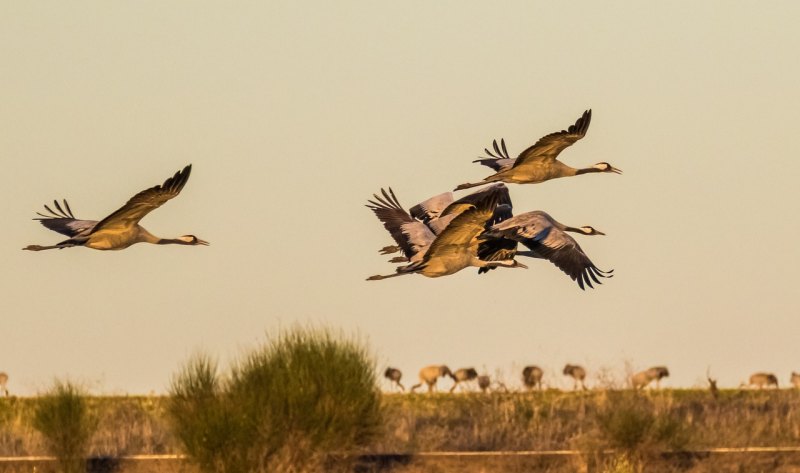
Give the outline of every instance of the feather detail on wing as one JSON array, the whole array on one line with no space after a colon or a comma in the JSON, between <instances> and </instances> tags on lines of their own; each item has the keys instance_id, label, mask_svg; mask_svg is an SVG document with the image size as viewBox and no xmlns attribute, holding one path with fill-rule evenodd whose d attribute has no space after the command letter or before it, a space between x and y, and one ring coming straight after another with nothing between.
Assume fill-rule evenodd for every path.
<instances>
[{"instance_id":1,"label":"feather detail on wing","mask_svg":"<svg viewBox=\"0 0 800 473\"><path fill-rule=\"evenodd\" d=\"M479 242L478 237L485 231L487 222L492 219L499 206L503 208L500 212L507 212L510 207L510 201L507 188L502 183L472 194L474 201L471 208L461 211L434 241L425 256L426 260L441 254L449 254L465 252L473 253L477 256ZM507 201L509 204L500 204Z\"/></svg>"},{"instance_id":2,"label":"feather detail on wing","mask_svg":"<svg viewBox=\"0 0 800 473\"><path fill-rule=\"evenodd\" d=\"M459 214L472 206L480 207L490 206L493 211L497 206L504 205L511 208L512 204L507 186L502 183L496 183L464 196L455 201L449 205L441 212L441 216L453 214Z\"/></svg>"},{"instance_id":3,"label":"feather detail on wing","mask_svg":"<svg viewBox=\"0 0 800 473\"><path fill-rule=\"evenodd\" d=\"M147 214L179 194L187 182L191 172L191 163L166 180L162 185L158 185L140 192L133 197L122 207L99 222L92 231L92 234L102 229L121 228L129 228L134 226Z\"/></svg>"},{"instance_id":4,"label":"feather detail on wing","mask_svg":"<svg viewBox=\"0 0 800 473\"><path fill-rule=\"evenodd\" d=\"M527 240L520 242L533 252L535 256L549 260L565 273L583 289L585 284L593 289L592 280L597 284L602 284L598 278L614 277L610 271L606 272L598 269L572 237L562 232L553 231L550 235L558 235L558 239L548 237L539 242L532 240Z\"/></svg>"},{"instance_id":5,"label":"feather detail on wing","mask_svg":"<svg viewBox=\"0 0 800 473\"><path fill-rule=\"evenodd\" d=\"M434 239L434 235L425 224L415 219L403 209L390 187L388 193L381 188L382 197L374 194L375 200L369 200L368 208L372 210L401 249L406 257L410 259L427 248Z\"/></svg>"},{"instance_id":6,"label":"feather detail on wing","mask_svg":"<svg viewBox=\"0 0 800 473\"><path fill-rule=\"evenodd\" d=\"M410 215L415 218L427 224L432 220L439 218L442 213L453 201L454 200L452 192L446 192L430 198L414 206L410 210Z\"/></svg>"},{"instance_id":7,"label":"feather detail on wing","mask_svg":"<svg viewBox=\"0 0 800 473\"><path fill-rule=\"evenodd\" d=\"M56 210L51 209L48 205L43 205L48 214L36 212L40 217L34 219L39 221L42 225L49 229L69 237L74 237L90 230L99 222L91 220L82 220L75 218L66 200L63 200L63 208L55 199L53 203Z\"/></svg>"},{"instance_id":8,"label":"feather detail on wing","mask_svg":"<svg viewBox=\"0 0 800 473\"><path fill-rule=\"evenodd\" d=\"M509 169L513 166L515 159L510 157L507 150L504 140L501 137L501 143L499 147L496 140L493 140L493 145L494 153L487 148L483 149L490 158L481 158L480 159L472 161L491 168L496 171L503 171Z\"/></svg>"},{"instance_id":9,"label":"feather detail on wing","mask_svg":"<svg viewBox=\"0 0 800 473\"><path fill-rule=\"evenodd\" d=\"M565 149L584 137L591 121L591 110L587 110L583 114L577 121L566 130L549 134L541 138L532 146L523 151L514 162L513 167L517 167L535 161L553 161Z\"/></svg>"},{"instance_id":10,"label":"feather detail on wing","mask_svg":"<svg viewBox=\"0 0 800 473\"><path fill-rule=\"evenodd\" d=\"M490 208L483 208L473 207L459 214L435 239L426 253L424 260L427 261L433 258L440 256L473 251L477 252L478 236L484 231L486 221L491 218L493 210Z\"/></svg>"}]
</instances>

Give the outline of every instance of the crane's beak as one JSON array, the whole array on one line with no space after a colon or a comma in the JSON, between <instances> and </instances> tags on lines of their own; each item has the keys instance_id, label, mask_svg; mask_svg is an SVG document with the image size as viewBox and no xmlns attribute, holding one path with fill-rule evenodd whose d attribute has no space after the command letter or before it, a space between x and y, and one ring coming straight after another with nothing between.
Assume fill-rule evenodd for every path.
<instances>
[{"instance_id":1,"label":"crane's beak","mask_svg":"<svg viewBox=\"0 0 800 473\"><path fill-rule=\"evenodd\" d=\"M600 231L595 229L595 234L597 235L601 235L605 236L606 234Z\"/></svg>"},{"instance_id":2,"label":"crane's beak","mask_svg":"<svg viewBox=\"0 0 800 473\"><path fill-rule=\"evenodd\" d=\"M199 239L197 239L197 244L200 245L209 246L210 244L209 242Z\"/></svg>"},{"instance_id":3,"label":"crane's beak","mask_svg":"<svg viewBox=\"0 0 800 473\"><path fill-rule=\"evenodd\" d=\"M611 172L619 174L622 174L622 171L619 169L612 166L610 169L610 173Z\"/></svg>"}]
</instances>

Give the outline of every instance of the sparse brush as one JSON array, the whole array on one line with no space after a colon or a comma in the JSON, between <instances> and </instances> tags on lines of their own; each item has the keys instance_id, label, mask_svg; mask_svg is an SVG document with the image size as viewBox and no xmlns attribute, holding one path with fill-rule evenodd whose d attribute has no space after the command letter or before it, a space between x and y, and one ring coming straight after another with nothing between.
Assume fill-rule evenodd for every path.
<instances>
[{"instance_id":1,"label":"sparse brush","mask_svg":"<svg viewBox=\"0 0 800 473\"><path fill-rule=\"evenodd\" d=\"M169 409L176 432L188 452L205 472L268 471L308 471L324 466L329 472L335 462L365 445L375 436L382 424L379 395L373 357L359 343L337 337L327 330L294 329L247 355L232 369L228 381L222 382L214 364L206 357L197 357L174 379L171 389L172 397Z\"/></svg>"},{"instance_id":2,"label":"sparse brush","mask_svg":"<svg viewBox=\"0 0 800 473\"><path fill-rule=\"evenodd\" d=\"M32 423L34 428L41 433L51 454L56 457L61 473L80 473L84 472L91 439L97 427L97 416L88 401L86 392L80 387L69 382L56 381L52 389L38 399L33 412Z\"/></svg>"}]
</instances>

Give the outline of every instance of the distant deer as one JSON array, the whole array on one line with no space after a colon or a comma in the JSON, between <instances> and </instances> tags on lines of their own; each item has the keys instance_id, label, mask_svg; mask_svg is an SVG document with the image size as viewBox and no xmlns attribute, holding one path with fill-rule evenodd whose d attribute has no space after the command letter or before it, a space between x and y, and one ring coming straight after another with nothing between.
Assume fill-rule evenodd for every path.
<instances>
[{"instance_id":1,"label":"distant deer","mask_svg":"<svg viewBox=\"0 0 800 473\"><path fill-rule=\"evenodd\" d=\"M660 380L665 377L668 377L670 373L666 367L662 366L655 367L652 367L647 370L634 374L630 379L633 389L642 389L655 380L657 389L660 389Z\"/></svg>"},{"instance_id":2,"label":"distant deer","mask_svg":"<svg viewBox=\"0 0 800 473\"><path fill-rule=\"evenodd\" d=\"M389 380L391 384L398 386L403 392L406 390L400 381L402 377L402 373L399 369L391 367L387 367L384 373L385 378Z\"/></svg>"},{"instance_id":3,"label":"distant deer","mask_svg":"<svg viewBox=\"0 0 800 473\"><path fill-rule=\"evenodd\" d=\"M796 373L793 371L791 374L790 382L794 387L800 389L800 374Z\"/></svg>"},{"instance_id":4,"label":"distant deer","mask_svg":"<svg viewBox=\"0 0 800 473\"><path fill-rule=\"evenodd\" d=\"M0 394L2 394L7 397L9 396L9 392L7 388L8 376L5 372L0 372Z\"/></svg>"},{"instance_id":5,"label":"distant deer","mask_svg":"<svg viewBox=\"0 0 800 473\"><path fill-rule=\"evenodd\" d=\"M421 369L419 375L420 383L416 384L411 387L410 392L413 392L423 384L427 384L429 393L435 391L437 381L439 377L449 376L455 380L454 375L446 365L431 365Z\"/></svg>"},{"instance_id":6,"label":"distant deer","mask_svg":"<svg viewBox=\"0 0 800 473\"><path fill-rule=\"evenodd\" d=\"M462 368L455 371L452 376L455 382L449 391L451 393L455 390L459 383L472 381L478 378L478 372L472 367L467 368Z\"/></svg>"},{"instance_id":7,"label":"distant deer","mask_svg":"<svg viewBox=\"0 0 800 473\"><path fill-rule=\"evenodd\" d=\"M535 388L542 389L542 384L543 370L537 366L533 365L525 366L522 373L522 379L524 384L528 390Z\"/></svg>"},{"instance_id":8,"label":"distant deer","mask_svg":"<svg viewBox=\"0 0 800 473\"><path fill-rule=\"evenodd\" d=\"M754 386L759 389L763 389L765 387L774 386L777 390L778 386L778 378L773 374L771 373L759 372L752 374L749 378L749 383L742 387L752 387Z\"/></svg>"},{"instance_id":9,"label":"distant deer","mask_svg":"<svg viewBox=\"0 0 800 473\"><path fill-rule=\"evenodd\" d=\"M491 384L490 376L486 375L480 375L477 379L478 385L482 392L486 393L489 388Z\"/></svg>"},{"instance_id":10,"label":"distant deer","mask_svg":"<svg viewBox=\"0 0 800 473\"><path fill-rule=\"evenodd\" d=\"M719 395L719 391L717 385L717 380L711 378L710 375L710 368L708 368L707 371L707 380L709 384L709 391L714 399L718 399Z\"/></svg>"},{"instance_id":11,"label":"distant deer","mask_svg":"<svg viewBox=\"0 0 800 473\"><path fill-rule=\"evenodd\" d=\"M565 376L569 376L573 378L574 382L573 390L577 390L579 383L584 391L588 389L585 385L586 371L582 366L576 365L568 364L563 368L563 373Z\"/></svg>"}]
</instances>

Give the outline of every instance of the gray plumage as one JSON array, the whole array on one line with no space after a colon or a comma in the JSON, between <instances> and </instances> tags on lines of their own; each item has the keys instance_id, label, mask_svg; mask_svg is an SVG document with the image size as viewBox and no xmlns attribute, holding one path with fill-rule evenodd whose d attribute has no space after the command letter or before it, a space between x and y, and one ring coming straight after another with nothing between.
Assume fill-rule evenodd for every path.
<instances>
[{"instance_id":1,"label":"gray plumage","mask_svg":"<svg viewBox=\"0 0 800 473\"><path fill-rule=\"evenodd\" d=\"M463 368L456 370L453 374L454 383L449 392L452 393L460 383L468 382L474 380L478 377L478 372L472 367L467 368Z\"/></svg>"},{"instance_id":2,"label":"gray plumage","mask_svg":"<svg viewBox=\"0 0 800 473\"><path fill-rule=\"evenodd\" d=\"M525 252L516 252L516 256L527 256L546 259L550 261L565 273L583 289L586 284L593 289L592 281L601 284L598 278L611 278L614 270L604 271L596 267L575 240L565 232L574 232L586 235L605 235L589 226L577 228L565 226L543 211L532 211L506 219L492 226L480 237L484 240L505 239L521 243L531 251Z\"/></svg>"},{"instance_id":3,"label":"gray plumage","mask_svg":"<svg viewBox=\"0 0 800 473\"><path fill-rule=\"evenodd\" d=\"M491 381L489 376L487 375L480 375L477 379L480 390L485 393L487 392L491 385Z\"/></svg>"},{"instance_id":4,"label":"gray plumage","mask_svg":"<svg viewBox=\"0 0 800 473\"><path fill-rule=\"evenodd\" d=\"M563 370L563 373L565 376L569 376L573 378L574 382L573 390L577 390L579 383L583 390L586 390L585 381L587 375L586 370L582 366L578 365L566 364Z\"/></svg>"},{"instance_id":5,"label":"gray plumage","mask_svg":"<svg viewBox=\"0 0 800 473\"><path fill-rule=\"evenodd\" d=\"M535 388L542 389L542 380L544 372L541 368L535 365L531 365L524 367L522 374L522 380L525 387L529 390Z\"/></svg>"},{"instance_id":6,"label":"gray plumage","mask_svg":"<svg viewBox=\"0 0 800 473\"><path fill-rule=\"evenodd\" d=\"M479 237L486 229L487 222L491 222L500 202L507 199L507 189L503 186L493 186L490 192L483 193L474 202L457 204L452 206L458 214L447 227L425 248L425 241L414 240L417 231L423 232L411 215L403 210L393 193L384 193L384 199L378 197L368 205L379 218L412 263L398 267L393 275L373 275L367 280L379 280L406 274L418 273L428 277L439 277L453 274L467 267L526 267L512 259L489 261L481 260L478 255ZM424 251L421 259L417 256Z\"/></svg>"},{"instance_id":7,"label":"gray plumage","mask_svg":"<svg viewBox=\"0 0 800 473\"><path fill-rule=\"evenodd\" d=\"M387 190L381 189L381 196L374 194L374 200L370 200L367 206L373 211L398 244L384 247L380 250L380 254L390 254L401 250L405 257L393 257L390 262L397 263L421 260L427 248L437 236L461 213L490 196L497 198L497 206L506 206L511 209L511 201L507 187L500 183L482 189L455 200L451 191L432 197L414 206L407 212L403 209L392 189Z\"/></svg>"},{"instance_id":8,"label":"gray plumage","mask_svg":"<svg viewBox=\"0 0 800 473\"><path fill-rule=\"evenodd\" d=\"M390 381L393 384L399 387L402 391L406 391L404 387L400 381L402 377L402 373L399 369L391 367L387 367L384 373L384 377Z\"/></svg>"},{"instance_id":9,"label":"gray plumage","mask_svg":"<svg viewBox=\"0 0 800 473\"><path fill-rule=\"evenodd\" d=\"M566 165L556 159L561 152L585 136L591 121L591 110L587 110L575 123L566 130L549 134L541 138L532 146L523 151L515 160L511 159L505 147L505 142L501 139L501 147L497 146L496 139L493 144L495 154L485 150L490 157L475 161L492 168L498 172L480 182L461 184L454 190L460 190L482 185L491 182L522 183L538 183L557 178L597 172L611 172L621 174L620 170L605 162L601 162L587 168L577 169Z\"/></svg>"}]
</instances>

